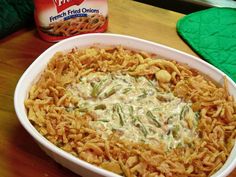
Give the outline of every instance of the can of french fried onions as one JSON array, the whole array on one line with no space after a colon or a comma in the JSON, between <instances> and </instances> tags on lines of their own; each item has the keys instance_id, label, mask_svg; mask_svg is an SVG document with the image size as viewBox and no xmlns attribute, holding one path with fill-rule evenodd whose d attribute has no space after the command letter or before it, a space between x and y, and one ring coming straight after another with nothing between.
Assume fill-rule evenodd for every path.
<instances>
[{"instance_id":1,"label":"can of french fried onions","mask_svg":"<svg viewBox=\"0 0 236 177\"><path fill-rule=\"evenodd\" d=\"M56 42L72 36L88 33L92 33L103 32L107 30L108 24L108 7L107 0L34 0L35 6L35 20L38 31L40 36L45 40L51 42Z\"/></svg>"}]
</instances>

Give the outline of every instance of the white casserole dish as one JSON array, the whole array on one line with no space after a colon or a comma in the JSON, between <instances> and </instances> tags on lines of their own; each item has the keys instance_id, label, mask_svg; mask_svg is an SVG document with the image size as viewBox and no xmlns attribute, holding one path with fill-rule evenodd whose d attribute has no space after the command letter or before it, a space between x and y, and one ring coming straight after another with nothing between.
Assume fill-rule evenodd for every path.
<instances>
[{"instance_id":1,"label":"white casserole dish","mask_svg":"<svg viewBox=\"0 0 236 177\"><path fill-rule=\"evenodd\" d=\"M24 104L24 100L27 98L29 89L34 81L35 82L40 74L44 69L51 58L57 51L67 51L75 47L80 48L84 48L95 44L100 46L114 46L121 45L128 48L136 50L140 50L156 54L165 58L188 64L190 67L194 68L207 75L218 83L222 85L225 74L217 69L213 66L198 58L169 47L152 42L128 36L113 34L88 34L74 37L62 41L54 45L41 54L24 73L20 79L15 90L14 101L15 110L20 122L23 126L45 152L57 162L78 174L84 176L101 176L118 177L120 176L92 165L75 157L52 144L35 129L28 119ZM228 159L222 168L212 176L215 177L227 176L236 166L236 147L235 145ZM236 101L236 84L227 76L229 92L234 98Z\"/></svg>"}]
</instances>

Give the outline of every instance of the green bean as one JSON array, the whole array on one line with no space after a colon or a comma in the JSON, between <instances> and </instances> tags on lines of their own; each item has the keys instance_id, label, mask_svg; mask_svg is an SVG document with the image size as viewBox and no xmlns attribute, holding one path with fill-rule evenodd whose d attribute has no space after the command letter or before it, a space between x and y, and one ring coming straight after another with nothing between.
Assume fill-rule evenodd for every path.
<instances>
[{"instance_id":1,"label":"green bean","mask_svg":"<svg viewBox=\"0 0 236 177\"><path fill-rule=\"evenodd\" d=\"M112 88L112 89L104 94L105 98L107 98L116 93L116 89L114 88Z\"/></svg>"},{"instance_id":2,"label":"green bean","mask_svg":"<svg viewBox=\"0 0 236 177\"><path fill-rule=\"evenodd\" d=\"M100 104L94 107L96 108L93 109L98 110L102 110L106 109L106 105L104 104Z\"/></svg>"},{"instance_id":3,"label":"green bean","mask_svg":"<svg viewBox=\"0 0 236 177\"><path fill-rule=\"evenodd\" d=\"M141 131L142 131L145 137L149 134L148 133L145 127L145 126L142 125L141 127Z\"/></svg>"},{"instance_id":4,"label":"green bean","mask_svg":"<svg viewBox=\"0 0 236 177\"><path fill-rule=\"evenodd\" d=\"M67 113L68 112L71 112L75 109L71 107L67 107L69 108L66 108Z\"/></svg>"},{"instance_id":5,"label":"green bean","mask_svg":"<svg viewBox=\"0 0 236 177\"><path fill-rule=\"evenodd\" d=\"M78 110L80 112L87 112L88 110L88 108L84 107L79 107Z\"/></svg>"},{"instance_id":6,"label":"green bean","mask_svg":"<svg viewBox=\"0 0 236 177\"><path fill-rule=\"evenodd\" d=\"M162 110L158 107L156 107L152 110L155 111L159 111Z\"/></svg>"},{"instance_id":7,"label":"green bean","mask_svg":"<svg viewBox=\"0 0 236 177\"><path fill-rule=\"evenodd\" d=\"M134 110L133 106L129 106L128 108L131 116L132 114L133 116Z\"/></svg>"},{"instance_id":8,"label":"green bean","mask_svg":"<svg viewBox=\"0 0 236 177\"><path fill-rule=\"evenodd\" d=\"M199 112L194 112L194 119L193 123L195 128L197 127L200 116Z\"/></svg>"},{"instance_id":9,"label":"green bean","mask_svg":"<svg viewBox=\"0 0 236 177\"><path fill-rule=\"evenodd\" d=\"M133 122L132 122L136 127L140 128L140 129L144 135L146 137L148 134L148 132L146 128L142 122L141 121L139 117L137 116L135 116L131 115L132 119L133 117ZM138 120L138 124L136 123Z\"/></svg>"},{"instance_id":10,"label":"green bean","mask_svg":"<svg viewBox=\"0 0 236 177\"><path fill-rule=\"evenodd\" d=\"M183 143L179 142L176 147L176 148L180 148L184 146L181 144Z\"/></svg>"},{"instance_id":11,"label":"green bean","mask_svg":"<svg viewBox=\"0 0 236 177\"><path fill-rule=\"evenodd\" d=\"M136 118L140 124L139 123L140 126L138 127L142 129L141 130L145 137L148 135L148 132L146 128L142 122L141 121L139 117L137 116Z\"/></svg>"},{"instance_id":12,"label":"green bean","mask_svg":"<svg viewBox=\"0 0 236 177\"><path fill-rule=\"evenodd\" d=\"M148 94L147 94L146 90L143 90L143 94L142 94L138 96L138 100L141 99L146 98Z\"/></svg>"},{"instance_id":13,"label":"green bean","mask_svg":"<svg viewBox=\"0 0 236 177\"><path fill-rule=\"evenodd\" d=\"M180 113L180 119L181 121L184 117L187 111L189 111L189 107L185 105L182 109Z\"/></svg>"},{"instance_id":14,"label":"green bean","mask_svg":"<svg viewBox=\"0 0 236 177\"><path fill-rule=\"evenodd\" d=\"M148 132L146 128L142 122L141 121L139 117L134 115L134 110L133 106L130 106L128 107L131 118L133 119L133 121L134 125L137 120L139 122L138 126L139 124L139 128L142 128L140 129L146 138L147 134L148 136Z\"/></svg>"},{"instance_id":15,"label":"green bean","mask_svg":"<svg viewBox=\"0 0 236 177\"><path fill-rule=\"evenodd\" d=\"M157 87L156 88L153 82L145 77L145 78L148 82L150 86L152 86L157 92L161 92L160 91Z\"/></svg>"},{"instance_id":16,"label":"green bean","mask_svg":"<svg viewBox=\"0 0 236 177\"><path fill-rule=\"evenodd\" d=\"M91 82L90 84L92 88L96 85L94 82Z\"/></svg>"},{"instance_id":17,"label":"green bean","mask_svg":"<svg viewBox=\"0 0 236 177\"><path fill-rule=\"evenodd\" d=\"M159 136L159 138L163 140L164 139L164 135L162 134L157 135Z\"/></svg>"},{"instance_id":18,"label":"green bean","mask_svg":"<svg viewBox=\"0 0 236 177\"><path fill-rule=\"evenodd\" d=\"M170 135L172 131L173 130L169 129L168 128L167 135Z\"/></svg>"},{"instance_id":19,"label":"green bean","mask_svg":"<svg viewBox=\"0 0 236 177\"><path fill-rule=\"evenodd\" d=\"M123 86L119 85L121 84L117 85L113 87L107 92L104 94L104 97L107 98L116 93L117 91L118 90Z\"/></svg>"},{"instance_id":20,"label":"green bean","mask_svg":"<svg viewBox=\"0 0 236 177\"><path fill-rule=\"evenodd\" d=\"M76 107L76 111L77 110L80 112L87 112L88 110L89 105L86 103L84 103Z\"/></svg>"},{"instance_id":21,"label":"green bean","mask_svg":"<svg viewBox=\"0 0 236 177\"><path fill-rule=\"evenodd\" d=\"M149 85L155 88L154 84L148 79L146 77L144 78L148 81Z\"/></svg>"},{"instance_id":22,"label":"green bean","mask_svg":"<svg viewBox=\"0 0 236 177\"><path fill-rule=\"evenodd\" d=\"M151 111L147 111L146 115L153 120L153 121L158 128L162 127L161 126L161 125L157 119L156 121L156 118L152 113Z\"/></svg>"},{"instance_id":23,"label":"green bean","mask_svg":"<svg viewBox=\"0 0 236 177\"><path fill-rule=\"evenodd\" d=\"M125 88L122 93L125 94L129 92L130 90L131 92L131 88Z\"/></svg>"},{"instance_id":24,"label":"green bean","mask_svg":"<svg viewBox=\"0 0 236 177\"><path fill-rule=\"evenodd\" d=\"M178 133L180 129L180 126L178 125L174 125L174 127L172 129L172 134L174 138L178 138Z\"/></svg>"},{"instance_id":25,"label":"green bean","mask_svg":"<svg viewBox=\"0 0 236 177\"><path fill-rule=\"evenodd\" d=\"M92 85L93 89L92 90L91 96L95 98L96 97L101 93L103 84L105 83L107 79L100 81L98 84Z\"/></svg>"},{"instance_id":26,"label":"green bean","mask_svg":"<svg viewBox=\"0 0 236 177\"><path fill-rule=\"evenodd\" d=\"M119 117L121 126L124 126L124 113L121 106L119 105L121 104L115 104L114 107L114 111L116 111Z\"/></svg>"},{"instance_id":27,"label":"green bean","mask_svg":"<svg viewBox=\"0 0 236 177\"><path fill-rule=\"evenodd\" d=\"M197 121L198 121L200 117L200 116L199 112L194 112L196 122Z\"/></svg>"},{"instance_id":28,"label":"green bean","mask_svg":"<svg viewBox=\"0 0 236 177\"><path fill-rule=\"evenodd\" d=\"M132 118L132 122L135 123L137 119L136 119L134 114L134 110L133 106L129 106L128 108L130 117Z\"/></svg>"},{"instance_id":29,"label":"green bean","mask_svg":"<svg viewBox=\"0 0 236 177\"><path fill-rule=\"evenodd\" d=\"M99 120L96 121L106 122L109 122L109 120L101 119Z\"/></svg>"},{"instance_id":30,"label":"green bean","mask_svg":"<svg viewBox=\"0 0 236 177\"><path fill-rule=\"evenodd\" d=\"M174 116L172 114L171 116L167 118L167 124L169 124L173 123L173 118Z\"/></svg>"}]
</instances>

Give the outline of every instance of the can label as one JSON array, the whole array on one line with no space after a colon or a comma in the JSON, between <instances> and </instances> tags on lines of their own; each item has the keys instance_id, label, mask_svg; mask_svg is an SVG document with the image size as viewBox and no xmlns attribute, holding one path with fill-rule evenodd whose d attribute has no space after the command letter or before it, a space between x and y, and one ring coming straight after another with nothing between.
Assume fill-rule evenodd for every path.
<instances>
[{"instance_id":1,"label":"can label","mask_svg":"<svg viewBox=\"0 0 236 177\"><path fill-rule=\"evenodd\" d=\"M40 36L44 39L48 41L55 42L76 35L88 33L103 32L107 29L108 23L108 11L107 0L46 0L48 1L42 0L34 0L35 4L35 19L36 23Z\"/></svg>"}]
</instances>

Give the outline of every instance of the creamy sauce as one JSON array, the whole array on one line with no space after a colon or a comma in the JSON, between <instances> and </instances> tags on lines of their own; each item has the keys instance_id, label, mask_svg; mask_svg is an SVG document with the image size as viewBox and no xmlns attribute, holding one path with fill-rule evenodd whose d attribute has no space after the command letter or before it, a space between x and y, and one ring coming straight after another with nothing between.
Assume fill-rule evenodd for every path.
<instances>
[{"instance_id":1,"label":"creamy sauce","mask_svg":"<svg viewBox=\"0 0 236 177\"><path fill-rule=\"evenodd\" d=\"M77 111L81 114L89 113L93 117L93 121L90 121L90 126L98 132L105 139L114 132L119 133L121 139L137 142L143 142L149 144L157 144L164 143L167 147L169 149L182 146L191 145L193 141L197 136L196 129L198 121L198 114L193 112L190 102L185 102L171 93L161 92L157 89L158 83L154 80L149 80L144 77L134 77L127 74L115 73L92 73L81 78L80 82L69 85L67 89L68 93L71 94L79 99L78 105L71 105L71 109Z\"/></svg>"}]
</instances>

